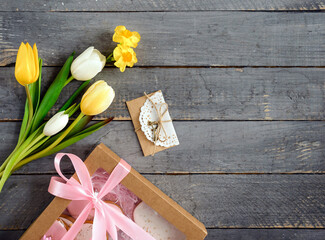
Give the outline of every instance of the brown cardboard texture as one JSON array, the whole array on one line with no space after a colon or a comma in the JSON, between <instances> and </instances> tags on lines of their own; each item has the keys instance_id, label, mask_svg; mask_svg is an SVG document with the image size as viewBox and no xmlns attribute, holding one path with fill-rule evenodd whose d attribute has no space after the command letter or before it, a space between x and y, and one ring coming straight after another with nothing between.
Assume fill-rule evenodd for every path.
<instances>
[{"instance_id":1,"label":"brown cardboard texture","mask_svg":"<svg viewBox=\"0 0 325 240\"><path fill-rule=\"evenodd\" d=\"M126 102L132 121L135 129L136 129L136 133L142 149L144 156L148 156L161 151L167 149L166 147L158 146L157 145L155 149L154 143L148 140L143 132L142 132L140 123L139 119L141 108L144 104L147 99L146 95L141 97L130 101ZM147 95L150 97L156 92ZM161 93L161 90L157 91Z\"/></svg>"},{"instance_id":2,"label":"brown cardboard texture","mask_svg":"<svg viewBox=\"0 0 325 240\"><path fill-rule=\"evenodd\" d=\"M136 195L144 202L160 214L164 218L172 224L179 230L185 234L187 240L199 240L204 239L207 234L205 226L179 205L160 190L135 170L132 168L129 174L125 177L121 183ZM54 199L36 220L27 230L20 239L23 240L40 240L55 221L67 207L70 202L71 201L56 197ZM84 162L92 176L97 169L102 168L110 174L120 160L121 158L118 156L103 144L99 144ZM72 176L77 179L76 173Z\"/></svg>"}]
</instances>

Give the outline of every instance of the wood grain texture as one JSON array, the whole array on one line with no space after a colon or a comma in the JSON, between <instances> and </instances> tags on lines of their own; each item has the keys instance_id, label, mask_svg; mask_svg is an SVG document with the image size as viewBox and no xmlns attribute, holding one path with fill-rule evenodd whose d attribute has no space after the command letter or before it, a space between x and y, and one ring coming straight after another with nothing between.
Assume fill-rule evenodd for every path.
<instances>
[{"instance_id":1,"label":"wood grain texture","mask_svg":"<svg viewBox=\"0 0 325 240\"><path fill-rule=\"evenodd\" d=\"M244 240L267 240L271 239L284 240L292 240L296 239L313 240L323 240L325 232L325 230L321 229L208 229L208 235L204 240L227 240L231 239ZM16 240L23 234L24 230L12 230L6 231L0 230L0 239L9 240Z\"/></svg>"},{"instance_id":2,"label":"wood grain texture","mask_svg":"<svg viewBox=\"0 0 325 240\"><path fill-rule=\"evenodd\" d=\"M174 120L325 120L325 97L324 82L325 68L207 68L140 68L128 69L123 73L114 68L106 68L95 79L104 79L116 90L116 98L109 110L98 117L103 118L113 116L117 119L130 119L125 102L143 96L143 91L150 93L162 89L165 98L170 108L170 112ZM1 68L0 83L0 103L2 107L0 114L0 120L22 119L25 94L24 89L14 78L14 68ZM65 88L58 103L51 113L52 115L62 106L64 102L81 83L75 80ZM43 90L51 83L60 69L56 67L45 67L43 73Z\"/></svg>"},{"instance_id":3,"label":"wood grain texture","mask_svg":"<svg viewBox=\"0 0 325 240\"><path fill-rule=\"evenodd\" d=\"M12 230L6 231L0 230L0 239L9 240L15 240L19 239L24 232L24 230Z\"/></svg>"},{"instance_id":4,"label":"wood grain texture","mask_svg":"<svg viewBox=\"0 0 325 240\"><path fill-rule=\"evenodd\" d=\"M319 175L145 175L149 180L201 221L209 228L325 228L325 175ZM7 183L5 191L0 196L0 215L0 230L26 229L48 204L52 198L47 191L50 175L16 175L11 177Z\"/></svg>"},{"instance_id":5,"label":"wood grain texture","mask_svg":"<svg viewBox=\"0 0 325 240\"><path fill-rule=\"evenodd\" d=\"M45 2L38 0L29 0L25 1L3 2L1 11L83 11L134 11L181 11L222 10L267 10L271 11L276 10L284 11L297 10L307 11L308 10L324 10L325 6L325 2L321 0L304 1L298 0L240 0L229 0L225 1L221 0L202 0L198 1L166 0L131 0L114 0L109 1L105 0L87 1L86 2L75 0L65 0L61 1L49 0Z\"/></svg>"},{"instance_id":6,"label":"wood grain texture","mask_svg":"<svg viewBox=\"0 0 325 240\"><path fill-rule=\"evenodd\" d=\"M299 239L308 240L323 240L324 238L325 230L321 229L263 229L208 229L208 237L204 240L264 240L268 240L272 239L281 240L295 240Z\"/></svg>"},{"instance_id":7,"label":"wood grain texture","mask_svg":"<svg viewBox=\"0 0 325 240\"><path fill-rule=\"evenodd\" d=\"M96 44L96 48L108 55L116 45L111 40L115 26L124 25L141 33L142 39L136 51L139 61L134 69L128 69L122 75L115 67L108 67L95 79L105 79L117 91L117 98L108 112L98 117L116 116L117 120L130 120L124 101L141 96L143 91L150 92L162 89L169 106L181 145L157 154L153 157L143 158L131 121L114 121L101 131L64 150L85 158L98 143L103 142L206 225L209 232L207 239L324 239L325 232L325 120L325 90L324 86L325 46L325 1L277 0L273 1L263 0L207 0L197 1L167 0L130 0L111 1L101 0L81 2L76 0L53 1L28 0L24 1L2 1L0 13L0 123L1 135L0 140L1 162L14 146L19 130L21 118L25 99L23 88L14 80L14 64L17 50L21 41L37 42L41 57L46 61L44 86L48 86L68 55L74 50L78 54L90 45ZM4 192L0 194L0 239L17 239L53 198L47 191L50 175L54 174L53 155L34 162L20 170L10 178ZM73 173L70 164L66 161L61 165L65 173ZM79 83L75 82L62 94L68 96ZM56 107L65 102L63 97Z\"/></svg>"},{"instance_id":8,"label":"wood grain texture","mask_svg":"<svg viewBox=\"0 0 325 240\"><path fill-rule=\"evenodd\" d=\"M231 12L207 12L186 12L110 13L98 13L49 12L36 14L32 12L3 12L0 17L0 66L5 66L14 63L16 52L21 41L38 42L39 56L43 58L46 65L61 65L67 56L73 51L80 52L90 45L95 44L98 49L107 54L117 45L110 40L116 25L126 25L129 29L138 31L142 37L141 41L136 51L139 61L136 66L325 66L325 54L323 50L325 45L325 13L298 13L239 12L235 14Z\"/></svg>"},{"instance_id":9,"label":"wood grain texture","mask_svg":"<svg viewBox=\"0 0 325 240\"><path fill-rule=\"evenodd\" d=\"M93 149L96 145L102 142L127 161L137 170L142 173L276 173L325 173L325 136L324 132L325 122L254 122L250 121L236 122L191 122L185 121L173 122L180 141L179 146L158 153L153 157L143 157L132 123L128 121L114 121L96 133L64 150L66 152L74 153L84 159ZM12 149L18 135L20 123L16 122L0 123L2 131L0 142L1 162L7 156ZM54 173L53 155L31 163L22 168L19 172L24 174L39 173ZM72 173L71 166L67 161L62 166L65 172Z\"/></svg>"}]
</instances>

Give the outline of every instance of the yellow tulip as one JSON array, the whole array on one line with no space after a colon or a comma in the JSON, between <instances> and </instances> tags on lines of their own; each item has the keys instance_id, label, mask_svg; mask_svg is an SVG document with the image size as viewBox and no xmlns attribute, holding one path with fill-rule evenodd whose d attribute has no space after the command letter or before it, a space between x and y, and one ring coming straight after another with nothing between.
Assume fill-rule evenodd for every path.
<instances>
[{"instance_id":1,"label":"yellow tulip","mask_svg":"<svg viewBox=\"0 0 325 240\"><path fill-rule=\"evenodd\" d=\"M114 48L113 55L115 61L114 65L119 68L120 68L120 71L123 72L125 71L126 66L131 67L137 62L136 54L132 48L120 44L119 43L115 49Z\"/></svg>"},{"instance_id":2,"label":"yellow tulip","mask_svg":"<svg viewBox=\"0 0 325 240\"><path fill-rule=\"evenodd\" d=\"M108 85L105 81L101 80L100 80L96 82L86 91L81 100L80 108L82 113L85 115L90 115L90 116L99 114L105 111L111 104L115 96L115 93L112 87Z\"/></svg>"},{"instance_id":3,"label":"yellow tulip","mask_svg":"<svg viewBox=\"0 0 325 240\"><path fill-rule=\"evenodd\" d=\"M38 80L39 74L39 64L38 53L37 48L35 43L32 49L28 42L26 45L22 42L19 48L16 61L15 70L15 76L17 80L21 85L25 86L34 82Z\"/></svg>"},{"instance_id":4,"label":"yellow tulip","mask_svg":"<svg viewBox=\"0 0 325 240\"><path fill-rule=\"evenodd\" d=\"M139 42L141 37L139 33L134 31L134 32L127 30L125 26L118 26L115 28L115 32L113 36L113 41L119 43L126 46L135 48L137 47L137 43Z\"/></svg>"}]
</instances>

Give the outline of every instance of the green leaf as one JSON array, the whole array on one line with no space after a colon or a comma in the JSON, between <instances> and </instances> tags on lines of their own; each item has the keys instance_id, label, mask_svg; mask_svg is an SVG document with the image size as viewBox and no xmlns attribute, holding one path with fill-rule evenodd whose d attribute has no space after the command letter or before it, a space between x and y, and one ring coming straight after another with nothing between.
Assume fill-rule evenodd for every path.
<instances>
[{"instance_id":1,"label":"green leaf","mask_svg":"<svg viewBox=\"0 0 325 240\"><path fill-rule=\"evenodd\" d=\"M103 126L107 124L113 120L113 117L106 119L90 126L77 134L78 135L76 136L81 135L85 133L91 132L95 130L96 131Z\"/></svg>"},{"instance_id":2,"label":"green leaf","mask_svg":"<svg viewBox=\"0 0 325 240\"><path fill-rule=\"evenodd\" d=\"M74 109L76 105L76 103L74 103L74 104L69 107L69 108L64 111L64 114L69 114L69 118L70 116L70 114ZM62 112L60 110L57 112Z\"/></svg>"},{"instance_id":3,"label":"green leaf","mask_svg":"<svg viewBox=\"0 0 325 240\"><path fill-rule=\"evenodd\" d=\"M39 105L40 99L41 84L42 68L42 60L40 57L39 62L39 77L37 81L32 84L29 85L29 87L31 95L33 101L33 105L34 113L36 112ZM28 99L26 98L25 108L24 113L23 121L22 122L20 131L17 145L20 145L25 132L27 127L29 111L28 103Z\"/></svg>"},{"instance_id":4,"label":"green leaf","mask_svg":"<svg viewBox=\"0 0 325 240\"><path fill-rule=\"evenodd\" d=\"M26 130L27 125L28 121L29 110L28 109L28 101L26 97L25 109L24 111L24 115L20 130L17 146L21 144L22 140L23 137Z\"/></svg>"},{"instance_id":5,"label":"green leaf","mask_svg":"<svg viewBox=\"0 0 325 240\"><path fill-rule=\"evenodd\" d=\"M41 102L37 111L34 116L31 129L32 133L35 129L37 129L49 111L53 106L56 102L64 86L70 72L70 68L73 60L73 55L71 55L67 60L57 76L51 85L48 89Z\"/></svg>"},{"instance_id":6,"label":"green leaf","mask_svg":"<svg viewBox=\"0 0 325 240\"><path fill-rule=\"evenodd\" d=\"M40 57L39 62L39 78L37 82L36 93L35 93L37 98L36 105L34 109L34 113L37 112L41 98L40 99L41 90L41 86L42 70L42 65L43 61Z\"/></svg>"},{"instance_id":7,"label":"green leaf","mask_svg":"<svg viewBox=\"0 0 325 240\"><path fill-rule=\"evenodd\" d=\"M11 174L11 172L14 167L23 157L23 152L27 150L29 146L28 145L42 133L43 128L44 124L43 123L37 130L30 134L30 135L21 145L14 153L9 159L5 168L3 172L3 174L0 180L0 193L2 189L4 184Z\"/></svg>"},{"instance_id":8,"label":"green leaf","mask_svg":"<svg viewBox=\"0 0 325 240\"><path fill-rule=\"evenodd\" d=\"M79 87L71 96L61 108L59 111L61 111L66 110L79 95L88 85L90 81L89 79L88 81L86 81L81 85Z\"/></svg>"},{"instance_id":9,"label":"green leaf","mask_svg":"<svg viewBox=\"0 0 325 240\"><path fill-rule=\"evenodd\" d=\"M71 131L64 139L67 139L71 137L72 136L76 135L81 132L88 123L92 120L93 116L84 116L75 126ZM54 142L63 134L64 130L62 130L62 131L49 139L41 146L35 151L34 151L29 155L34 155L34 154L43 150L49 146Z\"/></svg>"},{"instance_id":10,"label":"green leaf","mask_svg":"<svg viewBox=\"0 0 325 240\"><path fill-rule=\"evenodd\" d=\"M37 81L33 83L28 85L30 91L33 104L33 109L35 113L36 111L40 101L40 94L42 70L42 59L39 59L39 77Z\"/></svg>"},{"instance_id":11,"label":"green leaf","mask_svg":"<svg viewBox=\"0 0 325 240\"><path fill-rule=\"evenodd\" d=\"M84 132L82 133L81 133L68 139L67 140L62 142L55 147L49 151L45 153L38 157L41 158L50 155L59 151L71 145L88 136L100 129L106 125L111 121L114 119L112 118L110 118L95 124L88 128L81 132ZM24 165L34 160L30 160L24 159L16 165L11 173L22 167Z\"/></svg>"},{"instance_id":12,"label":"green leaf","mask_svg":"<svg viewBox=\"0 0 325 240\"><path fill-rule=\"evenodd\" d=\"M81 132L88 124L93 118L93 116L89 116L85 115L77 124L67 136L67 138L71 136L75 135Z\"/></svg>"},{"instance_id":13,"label":"green leaf","mask_svg":"<svg viewBox=\"0 0 325 240\"><path fill-rule=\"evenodd\" d=\"M79 141L95 132L103 127L109 123L114 118L110 118L105 120L91 126L84 130L78 134L62 142L55 147L49 151L43 154L41 157L44 157L50 155L59 151Z\"/></svg>"},{"instance_id":14,"label":"green leaf","mask_svg":"<svg viewBox=\"0 0 325 240\"><path fill-rule=\"evenodd\" d=\"M69 113L69 117L70 117L79 109L80 105L80 103L76 105L75 104L71 106L75 106L73 108Z\"/></svg>"}]
</instances>

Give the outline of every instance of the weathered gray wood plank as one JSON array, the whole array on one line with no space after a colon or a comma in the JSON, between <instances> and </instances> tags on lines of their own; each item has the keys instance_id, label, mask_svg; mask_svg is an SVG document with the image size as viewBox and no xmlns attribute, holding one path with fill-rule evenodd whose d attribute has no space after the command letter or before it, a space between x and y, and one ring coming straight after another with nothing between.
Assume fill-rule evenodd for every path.
<instances>
[{"instance_id":1,"label":"weathered gray wood plank","mask_svg":"<svg viewBox=\"0 0 325 240\"><path fill-rule=\"evenodd\" d=\"M24 232L24 230L18 230L6 231L0 230L0 239L9 240L15 240L19 239Z\"/></svg>"},{"instance_id":2,"label":"weathered gray wood plank","mask_svg":"<svg viewBox=\"0 0 325 240\"><path fill-rule=\"evenodd\" d=\"M262 0L243 0L239 1L235 0L229 0L225 1L221 0L202 0L198 1L166 0L135 0L131 1L125 0L113 0L115 1L100 0L83 2L83 1L72 0L66 1L67 0L59 1L51 0L46 2L38 0L31 0L27 1L5 1L3 2L1 11L111 11L174 11L222 10L271 10L269 11L278 10L288 11L293 10L324 10L325 4L323 0L304 1L298 0L276 0L272 1Z\"/></svg>"},{"instance_id":3,"label":"weathered gray wood plank","mask_svg":"<svg viewBox=\"0 0 325 240\"><path fill-rule=\"evenodd\" d=\"M102 142L108 146L141 173L246 173L325 173L325 122L314 121L310 122L253 122L249 121L237 122L190 122L186 121L174 122L180 142L179 146L158 153L153 157L143 157L134 129L130 121L114 121L107 126L93 135L64 150L78 155L84 159L96 145ZM20 123L16 122L0 123L1 135L0 142L1 162L7 156L14 146L18 133ZM19 172L24 174L37 173L54 173L53 155L31 163L22 168ZM68 163L61 165L66 172L72 172L71 167Z\"/></svg>"},{"instance_id":4,"label":"weathered gray wood plank","mask_svg":"<svg viewBox=\"0 0 325 240\"><path fill-rule=\"evenodd\" d=\"M108 111L100 115L101 118L113 116L117 119L130 119L125 102L142 96L144 91L148 93L161 89L170 108L170 112L174 120L325 120L325 113L324 68L209 68L139 68L129 69L121 74L117 68L105 68L103 72L96 77L96 79L105 79L116 91L116 99ZM25 95L24 88L14 79L14 67L2 68L0 78L0 102L1 106L0 119L22 119ZM59 72L59 68L46 67L43 72L43 79L44 89L55 78L55 74ZM64 102L81 83L74 81L64 90L55 110L62 106Z\"/></svg>"},{"instance_id":5,"label":"weathered gray wood plank","mask_svg":"<svg viewBox=\"0 0 325 240\"><path fill-rule=\"evenodd\" d=\"M323 240L325 232L325 230L321 229L208 229L208 235L204 240L214 240L218 239L219 240L240 239L247 240L245 239L254 240L265 240L274 239L281 240L279 239L288 240L296 239L313 240ZM18 230L6 231L0 230L0 239L11 240L16 240L23 234L24 230Z\"/></svg>"},{"instance_id":6,"label":"weathered gray wood plank","mask_svg":"<svg viewBox=\"0 0 325 240\"><path fill-rule=\"evenodd\" d=\"M39 49L39 54L47 65L61 65L66 57L73 51L80 52L90 45L94 45L103 52L109 53L116 45L110 41L116 25L125 25L141 34L142 40L137 49L138 61L137 66L325 66L325 54L324 50L325 42L325 13L298 13L239 12L235 14L231 12L208 12L164 12L148 13L84 13L62 12L40 13L36 14L32 12L3 12L0 17L0 65L5 66L14 62L17 49L21 41L37 42Z\"/></svg>"},{"instance_id":7,"label":"weathered gray wood plank","mask_svg":"<svg viewBox=\"0 0 325 240\"><path fill-rule=\"evenodd\" d=\"M228 239L237 240L268 240L272 239L281 240L292 240L296 239L311 240L323 240L324 238L325 230L321 229L208 229L208 235L206 240L230 240Z\"/></svg>"},{"instance_id":8,"label":"weathered gray wood plank","mask_svg":"<svg viewBox=\"0 0 325 240\"><path fill-rule=\"evenodd\" d=\"M204 223L209 228L325 228L325 175L244 175L147 175L146 177L164 192ZM50 176L46 175L27 175L19 176L15 175L10 178L4 192L0 196L0 211L1 215L0 222L0 229L26 229L48 204L52 198L47 192Z\"/></svg>"}]
</instances>

